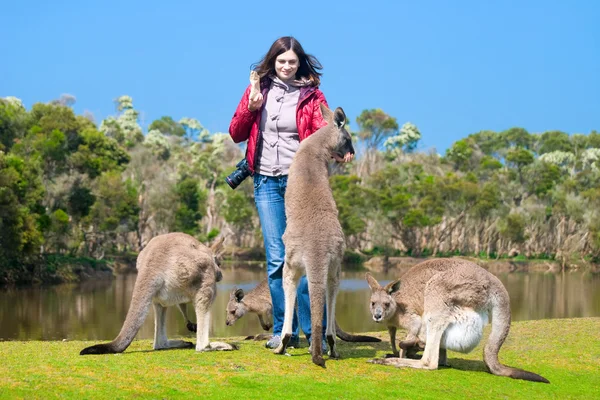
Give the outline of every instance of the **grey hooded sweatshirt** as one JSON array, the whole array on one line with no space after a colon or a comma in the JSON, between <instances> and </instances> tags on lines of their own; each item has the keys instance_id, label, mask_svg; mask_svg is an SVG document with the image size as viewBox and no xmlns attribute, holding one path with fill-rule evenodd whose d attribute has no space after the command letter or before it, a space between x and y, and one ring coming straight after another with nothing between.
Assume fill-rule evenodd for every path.
<instances>
[{"instance_id":1,"label":"grey hooded sweatshirt","mask_svg":"<svg viewBox=\"0 0 600 400\"><path fill-rule=\"evenodd\" d=\"M287 175L294 155L298 149L300 143L296 119L296 111L300 93L300 88L282 81L277 77L273 77L270 89L268 93L265 106L263 107L260 124L260 129L262 133L263 144L261 153L256 170L259 174L267 176L274 176Z\"/></svg>"}]
</instances>

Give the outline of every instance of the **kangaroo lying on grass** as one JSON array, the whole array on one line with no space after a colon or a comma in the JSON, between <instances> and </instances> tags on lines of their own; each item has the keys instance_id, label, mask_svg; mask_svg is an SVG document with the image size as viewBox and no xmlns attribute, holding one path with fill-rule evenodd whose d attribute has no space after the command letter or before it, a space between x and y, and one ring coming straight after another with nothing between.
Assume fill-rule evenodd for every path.
<instances>
[{"instance_id":1,"label":"kangaroo lying on grass","mask_svg":"<svg viewBox=\"0 0 600 400\"><path fill-rule=\"evenodd\" d=\"M249 312L257 315L261 325L265 331L269 331L272 327L271 317L272 315L272 302L267 279L266 278L246 294L242 289L235 288L231 291L229 301L226 308L227 313L226 318L226 325L231 326L239 319ZM340 328L336 320L335 325L335 331L338 338L348 342L380 342L380 339L372 336L355 335L347 333ZM262 341L263 336L258 335Z\"/></svg>"},{"instance_id":2,"label":"kangaroo lying on grass","mask_svg":"<svg viewBox=\"0 0 600 400\"><path fill-rule=\"evenodd\" d=\"M195 346L197 351L219 350L233 350L234 347L226 343L217 342L209 343L210 309L216 295L216 283L222 279L222 274L217 262L217 253L221 248L224 239L219 240L210 249L191 236L183 233L170 233L154 237L140 253L137 259L136 267L138 271L131 302L124 324L117 338L110 343L94 345L81 350L80 355L95 354L121 353L130 345L146 318L152 304L154 306L155 322L154 349L183 348L194 348L193 343L181 340L168 340L165 327L167 306L177 305L188 322L188 329L196 328L187 318L185 303L192 302L196 311L197 329L197 341Z\"/></svg>"},{"instance_id":3,"label":"kangaroo lying on grass","mask_svg":"<svg viewBox=\"0 0 600 400\"><path fill-rule=\"evenodd\" d=\"M281 345L273 352L283 355L291 338L293 313L296 301L296 292L299 280L305 272L308 281L312 328L312 362L323 367L325 363L322 354L322 336L317 332L322 332L322 322L325 303L327 307L327 319L326 336L329 347L330 358L339 358L335 344L335 307L342 259L345 247L345 239L338 217L338 212L329 182L328 163L332 156L338 160L350 160L354 152L350 135L345 129L346 116L342 108L338 108L333 112L321 103L320 109L324 119L328 124L301 142L290 167L285 199L287 225L283 238L286 251L283 272L283 285L285 296L285 311Z\"/></svg>"},{"instance_id":4,"label":"kangaroo lying on grass","mask_svg":"<svg viewBox=\"0 0 600 400\"><path fill-rule=\"evenodd\" d=\"M478 345L483 336L483 327L491 316L491 332L484 349L484 363L492 374L531 381L549 383L547 379L534 373L506 366L499 362L498 353L509 332L511 319L508 292L498 278L476 264L465 260L455 259L433 259L415 265L399 279L383 287L367 272L366 278L372 291L370 309L375 322L387 322L394 358L374 359L370 363L407 367L429 369L437 369L439 364L446 364L446 350L468 353ZM397 326L409 330L406 339L400 343L401 351L397 351L395 341ZM404 357L413 355L424 346L424 352L420 360L409 359Z\"/></svg>"}]
</instances>

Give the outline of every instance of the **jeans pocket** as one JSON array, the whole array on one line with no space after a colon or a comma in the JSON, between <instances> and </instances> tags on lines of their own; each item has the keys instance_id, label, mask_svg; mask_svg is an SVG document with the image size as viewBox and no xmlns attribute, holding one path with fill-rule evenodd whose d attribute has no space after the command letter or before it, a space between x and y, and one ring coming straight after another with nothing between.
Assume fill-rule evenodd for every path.
<instances>
[{"instance_id":1,"label":"jeans pocket","mask_svg":"<svg viewBox=\"0 0 600 400\"><path fill-rule=\"evenodd\" d=\"M254 182L254 190L256 191L266 182L267 178L268 177L255 173L254 178L253 176Z\"/></svg>"}]
</instances>

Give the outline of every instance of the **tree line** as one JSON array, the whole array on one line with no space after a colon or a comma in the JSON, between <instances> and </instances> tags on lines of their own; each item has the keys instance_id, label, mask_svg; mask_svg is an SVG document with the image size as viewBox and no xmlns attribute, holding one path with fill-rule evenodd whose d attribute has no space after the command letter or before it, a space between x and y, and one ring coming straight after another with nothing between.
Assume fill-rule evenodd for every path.
<instances>
[{"instance_id":1,"label":"tree line","mask_svg":"<svg viewBox=\"0 0 600 400\"><path fill-rule=\"evenodd\" d=\"M17 97L0 98L0 283L28 280L48 254L103 259L118 254L138 252L153 236L172 231L186 232L207 243L220 234L226 234L235 248L262 248L262 238L253 199L253 184L245 182L232 191L224 180L244 154L244 148L233 143L227 133L209 133L197 119L163 117L152 122L145 133L138 121L138 114L129 95L117 98L115 114L96 124L92 115L76 115L73 110L74 96L65 95L49 103L35 103L28 111ZM545 258L567 261L574 258L597 262L600 255L600 133L593 131L587 134L569 134L558 130L532 134L519 126L500 132L482 130L455 142L443 155L417 149L421 134L416 125L408 122L400 126L396 119L380 109L365 109L350 127L359 154L351 165L330 165L330 179L349 250L355 253L423 256L456 254L490 258L506 257Z\"/></svg>"}]
</instances>

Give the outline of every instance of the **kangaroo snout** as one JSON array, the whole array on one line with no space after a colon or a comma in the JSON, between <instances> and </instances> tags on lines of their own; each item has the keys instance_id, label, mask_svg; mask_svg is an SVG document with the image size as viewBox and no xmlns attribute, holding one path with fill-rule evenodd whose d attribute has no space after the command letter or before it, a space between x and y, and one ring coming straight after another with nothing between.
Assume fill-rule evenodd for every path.
<instances>
[{"instance_id":1,"label":"kangaroo snout","mask_svg":"<svg viewBox=\"0 0 600 400\"><path fill-rule=\"evenodd\" d=\"M373 312L373 320L378 323L382 321L383 314L381 310L375 310L377 311Z\"/></svg>"}]
</instances>

